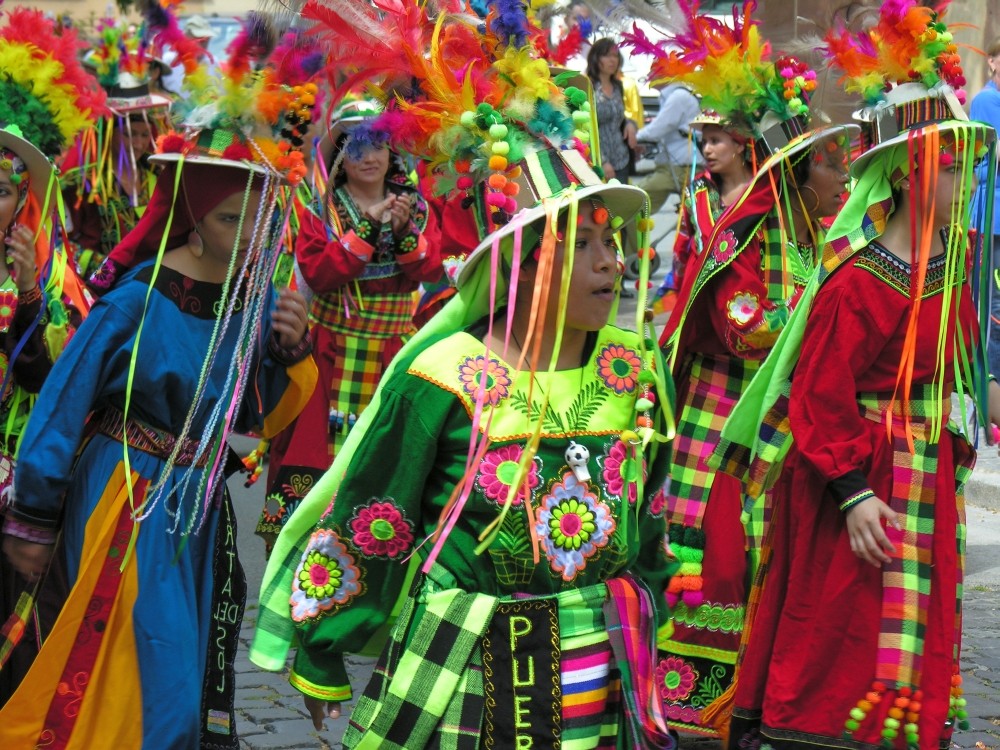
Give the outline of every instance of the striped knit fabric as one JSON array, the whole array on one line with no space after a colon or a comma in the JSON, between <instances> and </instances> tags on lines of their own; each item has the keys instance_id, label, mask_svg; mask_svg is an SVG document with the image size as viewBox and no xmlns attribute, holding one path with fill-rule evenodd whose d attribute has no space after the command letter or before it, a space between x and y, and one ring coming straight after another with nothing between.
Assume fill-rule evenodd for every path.
<instances>
[{"instance_id":1,"label":"striped knit fabric","mask_svg":"<svg viewBox=\"0 0 1000 750\"><path fill-rule=\"evenodd\" d=\"M759 362L732 357L695 354L691 359L690 382L682 408L675 440L667 505L668 521L700 528L715 473L705 462L720 439L722 428L733 406L759 366Z\"/></svg>"}]
</instances>

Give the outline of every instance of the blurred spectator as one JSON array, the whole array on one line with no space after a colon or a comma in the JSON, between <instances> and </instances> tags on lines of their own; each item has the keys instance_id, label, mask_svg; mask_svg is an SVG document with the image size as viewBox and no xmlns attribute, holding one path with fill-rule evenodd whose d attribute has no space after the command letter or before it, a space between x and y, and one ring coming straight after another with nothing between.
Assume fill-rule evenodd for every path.
<instances>
[{"instance_id":1,"label":"blurred spectator","mask_svg":"<svg viewBox=\"0 0 1000 750\"><path fill-rule=\"evenodd\" d=\"M688 181L692 163L698 164L702 159L691 143L688 126L699 114L700 106L697 98L684 84L670 83L660 86L659 107L657 115L649 124L641 128L637 134L637 141L656 143L657 147L654 157L655 167L653 172L638 179L633 182L649 194L651 211L655 213L663 204L671 193L680 193Z\"/></svg>"},{"instance_id":2,"label":"blurred spectator","mask_svg":"<svg viewBox=\"0 0 1000 750\"><path fill-rule=\"evenodd\" d=\"M1000 208L1000 180L996 180L993 225L993 243L992 262L989 266L992 298L990 310L988 360L991 373L1000 378ZM984 87L972 100L970 112L971 119L985 122L1000 131L1000 38L996 38L986 50L989 77ZM994 163L981 165L977 174L979 182L974 207L974 217L984 236L990 231L983 226L985 219L984 210L989 168L996 170L998 164Z\"/></svg>"},{"instance_id":3,"label":"blurred spectator","mask_svg":"<svg viewBox=\"0 0 1000 750\"><path fill-rule=\"evenodd\" d=\"M633 106L626 108L626 88L621 72L623 58L615 40L603 37L594 43L587 56L587 74L593 83L602 165L606 179L617 177L623 181L627 179L630 162L634 162L634 154L637 144L638 123L642 120L641 103L634 82L630 82L628 99ZM638 102L638 112L634 106Z\"/></svg>"},{"instance_id":4,"label":"blurred spectator","mask_svg":"<svg viewBox=\"0 0 1000 750\"><path fill-rule=\"evenodd\" d=\"M199 15L193 15L182 24L186 36L197 41L205 51L205 56L209 55L208 46L210 40L216 36L216 32L208 20ZM161 78L161 87L167 91L181 92L184 75L183 67L179 66L173 67L175 53L172 49L165 52L163 61L171 68L168 76Z\"/></svg>"}]
</instances>

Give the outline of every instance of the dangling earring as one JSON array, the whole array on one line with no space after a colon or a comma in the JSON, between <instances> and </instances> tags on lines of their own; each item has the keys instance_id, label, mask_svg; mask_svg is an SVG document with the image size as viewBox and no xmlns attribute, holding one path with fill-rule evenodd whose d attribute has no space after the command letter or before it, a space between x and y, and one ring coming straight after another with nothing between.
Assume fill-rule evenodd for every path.
<instances>
[{"instance_id":1,"label":"dangling earring","mask_svg":"<svg viewBox=\"0 0 1000 750\"><path fill-rule=\"evenodd\" d=\"M805 208L805 212L810 215L814 214L819 208L821 202L817 192L809 185L803 185L799 187L799 195L801 200L803 190L808 190L813 194L815 201L815 205L811 208Z\"/></svg>"},{"instance_id":2,"label":"dangling earring","mask_svg":"<svg viewBox=\"0 0 1000 750\"><path fill-rule=\"evenodd\" d=\"M200 258L204 252L204 248L203 241L197 229L195 229L188 235L188 245L191 252L196 258Z\"/></svg>"}]
</instances>

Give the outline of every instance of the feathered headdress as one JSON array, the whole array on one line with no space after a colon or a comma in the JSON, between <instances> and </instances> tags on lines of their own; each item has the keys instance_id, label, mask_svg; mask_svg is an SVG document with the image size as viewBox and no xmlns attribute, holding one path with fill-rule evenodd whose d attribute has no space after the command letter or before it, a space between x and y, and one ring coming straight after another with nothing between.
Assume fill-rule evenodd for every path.
<instances>
[{"instance_id":1,"label":"feathered headdress","mask_svg":"<svg viewBox=\"0 0 1000 750\"><path fill-rule=\"evenodd\" d=\"M182 132L169 133L158 140L159 155L185 154L187 158L211 158L242 162L254 169L279 174L293 184L299 184L307 172L302 148L317 100L318 88L308 80L316 73L320 62L311 45L294 35L283 39L276 49L276 34L270 18L258 13L251 13L239 34L229 45L221 76L212 76L203 60L184 55L186 97L175 109L175 119ZM278 54L262 71L254 68L273 52ZM168 37L173 35L174 23L165 27Z\"/></svg>"},{"instance_id":2,"label":"feathered headdress","mask_svg":"<svg viewBox=\"0 0 1000 750\"><path fill-rule=\"evenodd\" d=\"M7 22L0 31L0 124L18 124L25 138L50 158L55 157L78 132L88 126L96 114L103 111L105 100L104 92L83 69L77 61L81 47L75 31L62 29L58 35L53 25L40 11L19 7L7 12Z\"/></svg>"},{"instance_id":3,"label":"feathered headdress","mask_svg":"<svg viewBox=\"0 0 1000 750\"><path fill-rule=\"evenodd\" d=\"M535 49L532 27L519 0L499 0L491 6L485 22L453 3L442 2L435 9L409 0L377 0L371 5L359 5L350 0L310 1L304 6L302 16L314 20L329 51L328 70L345 71L333 95L333 100L364 85L387 105L379 121L391 135L393 148L427 160L439 194L460 190L472 204L475 186L486 184L484 233L506 222L518 207L509 184L516 174L512 166L528 152L546 147L572 148L589 155L591 116L586 92L559 84Z\"/></svg>"},{"instance_id":4,"label":"feathered headdress","mask_svg":"<svg viewBox=\"0 0 1000 750\"><path fill-rule=\"evenodd\" d=\"M699 13L699 0L677 0L684 21L683 29L654 44L637 25L623 37L634 52L653 56L649 79L652 85L678 81L687 85L701 98L703 108L716 111L727 125L762 143L767 148L757 150L760 156L766 156L788 139L808 129L809 111L809 95L815 88L815 73L803 63L791 57L773 58L770 44L760 36L758 21L751 17L757 6L756 0L745 0L740 13L735 13L732 27L717 19ZM785 134L767 131L775 126Z\"/></svg>"}]
</instances>

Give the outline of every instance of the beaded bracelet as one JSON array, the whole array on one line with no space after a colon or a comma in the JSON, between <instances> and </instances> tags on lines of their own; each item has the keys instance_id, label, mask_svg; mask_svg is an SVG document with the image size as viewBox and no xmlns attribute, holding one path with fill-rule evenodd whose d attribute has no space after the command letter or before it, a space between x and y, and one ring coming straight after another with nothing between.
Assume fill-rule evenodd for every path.
<instances>
[{"instance_id":1,"label":"beaded bracelet","mask_svg":"<svg viewBox=\"0 0 1000 750\"><path fill-rule=\"evenodd\" d=\"M852 495L842 502L840 503L839 508L842 512L846 512L855 506L868 499L875 497L875 493L870 489L865 489Z\"/></svg>"},{"instance_id":2,"label":"beaded bracelet","mask_svg":"<svg viewBox=\"0 0 1000 750\"><path fill-rule=\"evenodd\" d=\"M305 359L308 355L312 353L312 342L311 337L307 331L297 345L291 348L286 349L279 344L276 336L272 335L268 343L268 349L274 359L280 363L287 366L296 364Z\"/></svg>"}]
</instances>

